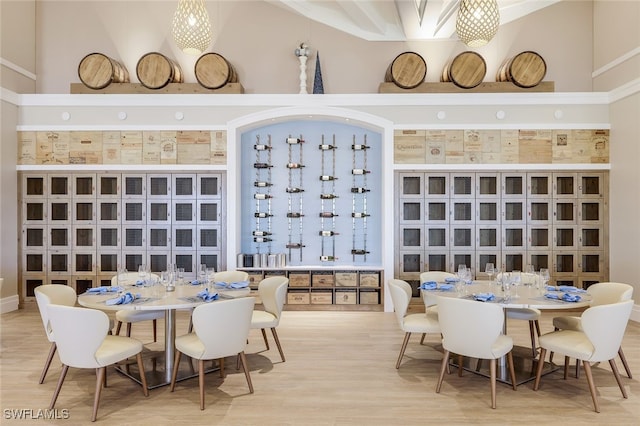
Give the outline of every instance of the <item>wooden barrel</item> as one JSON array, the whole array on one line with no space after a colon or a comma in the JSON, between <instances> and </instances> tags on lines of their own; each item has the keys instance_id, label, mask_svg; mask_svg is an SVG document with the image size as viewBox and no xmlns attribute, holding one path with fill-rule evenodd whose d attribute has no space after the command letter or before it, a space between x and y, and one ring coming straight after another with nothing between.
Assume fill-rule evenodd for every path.
<instances>
[{"instance_id":1,"label":"wooden barrel","mask_svg":"<svg viewBox=\"0 0 640 426\"><path fill-rule=\"evenodd\" d=\"M160 89L170 83L179 83L183 82L183 76L181 68L179 64L160 53L156 52L150 52L141 57L137 64L136 71L138 79L142 85L150 89Z\"/></svg>"},{"instance_id":2,"label":"wooden barrel","mask_svg":"<svg viewBox=\"0 0 640 426\"><path fill-rule=\"evenodd\" d=\"M457 86L463 88L472 88L478 86L484 79L486 72L486 64L482 56L477 53L470 51L466 51L459 54L445 65L441 78L441 82L452 82Z\"/></svg>"},{"instance_id":3,"label":"wooden barrel","mask_svg":"<svg viewBox=\"0 0 640 426\"><path fill-rule=\"evenodd\" d=\"M85 56L80 62L78 69L78 74L82 83L89 88L94 89L103 89L113 82L120 83L124 83L129 82L129 73L123 64L101 53L92 53Z\"/></svg>"},{"instance_id":4,"label":"wooden barrel","mask_svg":"<svg viewBox=\"0 0 640 426\"><path fill-rule=\"evenodd\" d=\"M222 87L228 83L237 83L238 81L237 75L233 67L223 56L216 53L206 53L197 60L195 66L195 75L199 84L208 89L217 89Z\"/></svg>"},{"instance_id":5,"label":"wooden barrel","mask_svg":"<svg viewBox=\"0 0 640 426\"><path fill-rule=\"evenodd\" d=\"M512 58L506 60L499 69L496 77L496 81L503 82L509 81L520 87L527 88L533 87L539 84L543 79L546 74L546 64L544 60L538 53L531 51L525 51L520 53Z\"/></svg>"},{"instance_id":6,"label":"wooden barrel","mask_svg":"<svg viewBox=\"0 0 640 426\"><path fill-rule=\"evenodd\" d=\"M405 89L411 89L420 85L424 80L426 75L427 67L426 63L422 56L414 52L405 52L398 55L392 62L386 70L385 77L385 82L392 82L399 87Z\"/></svg>"}]
</instances>

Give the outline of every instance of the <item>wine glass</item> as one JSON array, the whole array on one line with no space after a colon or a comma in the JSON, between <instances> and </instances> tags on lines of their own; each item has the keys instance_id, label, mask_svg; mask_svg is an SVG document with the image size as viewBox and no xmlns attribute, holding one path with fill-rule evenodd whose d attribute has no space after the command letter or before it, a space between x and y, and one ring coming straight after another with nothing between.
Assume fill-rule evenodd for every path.
<instances>
[{"instance_id":1,"label":"wine glass","mask_svg":"<svg viewBox=\"0 0 640 426\"><path fill-rule=\"evenodd\" d=\"M493 263L486 263L485 269L485 273L490 276L489 277L490 282L494 281L493 280L492 278L496 271Z\"/></svg>"},{"instance_id":2,"label":"wine glass","mask_svg":"<svg viewBox=\"0 0 640 426\"><path fill-rule=\"evenodd\" d=\"M546 291L546 286L547 286L550 279L550 273L548 268L541 268L540 271L540 276L541 280L540 287L541 285L540 292L543 293Z\"/></svg>"},{"instance_id":3,"label":"wine glass","mask_svg":"<svg viewBox=\"0 0 640 426\"><path fill-rule=\"evenodd\" d=\"M517 270L515 270L511 272L510 277L510 283L513 287L514 289L514 293L512 297L515 299L519 298L518 291L518 287L520 286L521 282L521 271Z\"/></svg>"},{"instance_id":4,"label":"wine glass","mask_svg":"<svg viewBox=\"0 0 640 426\"><path fill-rule=\"evenodd\" d=\"M207 276L207 268L206 264L201 264L199 265L198 274L198 280L201 287L202 287L206 286Z\"/></svg>"},{"instance_id":5,"label":"wine glass","mask_svg":"<svg viewBox=\"0 0 640 426\"><path fill-rule=\"evenodd\" d=\"M138 268L138 273L140 281L142 281L143 285L146 281L147 276L146 272L146 269L144 264L140 264Z\"/></svg>"}]
</instances>

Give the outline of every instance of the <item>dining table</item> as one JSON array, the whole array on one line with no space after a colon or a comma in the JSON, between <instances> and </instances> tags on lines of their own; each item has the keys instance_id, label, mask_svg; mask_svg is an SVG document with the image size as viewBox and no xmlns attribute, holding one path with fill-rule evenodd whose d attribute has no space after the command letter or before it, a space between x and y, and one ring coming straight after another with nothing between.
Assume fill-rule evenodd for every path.
<instances>
[{"instance_id":1,"label":"dining table","mask_svg":"<svg viewBox=\"0 0 640 426\"><path fill-rule=\"evenodd\" d=\"M437 297L454 297L475 300L479 303L494 303L502 307L505 313L503 328L503 334L507 335L508 331L506 313L508 308L533 308L541 310L580 310L588 307L591 302L591 296L583 290L578 288L549 286L539 288L533 285L527 285L511 286L507 294L496 281L482 280L475 280L457 287L454 282L436 283L436 288L421 289L421 293L426 305L437 305ZM552 363L540 360L532 356L530 348L514 346L513 352L514 364L516 375L516 386L535 379L538 362L544 362L543 375L556 371L559 367ZM483 363L479 360L464 359L463 369L489 377L488 363ZM498 358L497 380L504 383L511 385L511 380L507 366L506 356ZM456 357L452 357L451 361L453 366L457 362ZM567 297L563 300L564 294L569 294L573 297Z\"/></svg>"},{"instance_id":2,"label":"dining table","mask_svg":"<svg viewBox=\"0 0 640 426\"><path fill-rule=\"evenodd\" d=\"M78 296L78 302L81 306L106 311L129 310L165 310L165 323L164 344L162 350L147 350L144 357L145 363L145 374L149 390L170 384L174 368L175 352L176 322L177 310L190 310L204 303L214 303L218 300L249 296L251 291L248 286L240 288L222 287L211 283L210 287L206 287L201 284L192 285L190 281L186 280L167 291L166 287L159 283L149 286L139 285L135 283L125 284L111 289L105 286L104 291L88 291ZM141 382L136 363L126 363L117 368L119 372L129 377L140 384ZM177 381L192 377L196 374L190 364L188 369L178 369ZM208 297L208 302L200 295L206 288L211 296L216 292L218 297ZM131 299L126 303L114 304L117 298L124 300ZM147 365L149 358L153 361L150 369Z\"/></svg>"}]
</instances>

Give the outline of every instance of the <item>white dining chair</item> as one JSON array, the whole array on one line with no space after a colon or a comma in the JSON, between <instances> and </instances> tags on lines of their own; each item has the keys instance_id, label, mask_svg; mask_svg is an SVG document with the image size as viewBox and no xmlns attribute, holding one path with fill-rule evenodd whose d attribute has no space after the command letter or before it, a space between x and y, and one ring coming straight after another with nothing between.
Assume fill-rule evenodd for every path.
<instances>
[{"instance_id":1,"label":"white dining chair","mask_svg":"<svg viewBox=\"0 0 640 426\"><path fill-rule=\"evenodd\" d=\"M458 354L458 375L462 376L463 357L467 357L490 360L491 407L496 409L496 360L506 355L513 390L516 390L516 383L512 352L513 344L512 338L502 334L504 322L504 314L502 309L499 305L458 298L439 296L438 300L439 312L439 321L442 334L442 344L444 352L439 378L436 387L436 393L440 393L444 375L449 363L450 354Z\"/></svg>"},{"instance_id":2,"label":"white dining chair","mask_svg":"<svg viewBox=\"0 0 640 426\"><path fill-rule=\"evenodd\" d=\"M633 287L629 284L614 282L603 282L594 284L588 287L586 291L591 297L590 306L595 306L631 300L633 293ZM581 321L581 316L561 316L553 318L552 322L555 330L582 330ZM632 378L632 374L621 346L618 353L628 378ZM580 361L576 359L576 378L579 378L579 369ZM553 351L550 354L550 361L553 361Z\"/></svg>"},{"instance_id":3,"label":"white dining chair","mask_svg":"<svg viewBox=\"0 0 640 426\"><path fill-rule=\"evenodd\" d=\"M211 302L200 305L195 308L192 315L194 332L180 336L175 339L176 354L171 382L170 391L174 393L181 355L184 354L199 361L199 375L200 409L204 410L205 406L204 379L205 375L204 360L219 360L220 377L224 378L224 358L230 356L238 356L244 371L250 393L254 392L248 367L245 352L255 300L252 296L228 300Z\"/></svg>"},{"instance_id":4,"label":"white dining chair","mask_svg":"<svg viewBox=\"0 0 640 426\"><path fill-rule=\"evenodd\" d=\"M397 279L392 279L388 281L388 285L396 317L401 330L405 332L404 338L396 364L396 369L399 369L404 354L412 333L421 333L422 335L420 344L422 344L426 334L440 334L441 332L437 312L431 311L424 313L407 314L412 295L412 287L405 281Z\"/></svg>"},{"instance_id":5,"label":"white dining chair","mask_svg":"<svg viewBox=\"0 0 640 426\"><path fill-rule=\"evenodd\" d=\"M127 325L126 336L130 338L131 332L132 324L143 321L152 321L153 329L153 341L157 342L157 319L164 319L165 314L165 310L118 310L115 315L117 322L115 334L119 335L123 323ZM136 283L140 278L139 274L134 272L130 272L116 275L111 278L111 285L114 286L122 285L124 283L131 285ZM160 277L156 274L149 274L151 279L158 281Z\"/></svg>"},{"instance_id":6,"label":"white dining chair","mask_svg":"<svg viewBox=\"0 0 640 426\"><path fill-rule=\"evenodd\" d=\"M265 343L266 349L270 349L266 333L266 329L270 329L280 355L282 362L285 362L285 357L278 336L276 329L279 324L286 299L288 285L289 279L283 276L275 276L262 279L258 285L258 294L264 308L264 310L254 310L252 315L251 324L251 329L260 329Z\"/></svg>"},{"instance_id":7,"label":"white dining chair","mask_svg":"<svg viewBox=\"0 0 640 426\"><path fill-rule=\"evenodd\" d=\"M457 278L456 274L443 271L425 271L420 274L420 284L430 281L434 281L440 283L444 282L448 278ZM438 307L436 301L436 296L431 293L427 292L422 292L423 297L423 301L425 305L425 310L428 311L437 312Z\"/></svg>"},{"instance_id":8,"label":"white dining chair","mask_svg":"<svg viewBox=\"0 0 640 426\"><path fill-rule=\"evenodd\" d=\"M51 343L49 352L39 380L39 384L43 383L57 348L54 333L49 320L48 306L52 304L68 306L75 306L77 297L76 291L71 287L67 285L54 284L37 286L34 290L35 297L45 332L48 339Z\"/></svg>"},{"instance_id":9,"label":"white dining chair","mask_svg":"<svg viewBox=\"0 0 640 426\"><path fill-rule=\"evenodd\" d=\"M541 334L539 321L541 316L541 310L534 308L505 308L505 315L508 321L510 319L528 321L531 342L532 354L534 359L537 355L536 335L538 338ZM520 285L539 285L540 281L540 277L536 274L532 273L520 273L521 278ZM499 281L502 277L503 273L499 273L495 279Z\"/></svg>"},{"instance_id":10,"label":"white dining chair","mask_svg":"<svg viewBox=\"0 0 640 426\"><path fill-rule=\"evenodd\" d=\"M109 319L106 313L99 310L51 304L47 307L50 323L54 333L59 354L63 367L60 377L50 404L49 409L53 409L68 371L69 367L92 369L96 369L96 382L92 416L91 421L96 421L98 408L102 387L106 385L106 367L129 358L135 355L139 369L143 393L148 397L148 390L141 353L143 349L142 342L128 337L109 335Z\"/></svg>"},{"instance_id":11,"label":"white dining chair","mask_svg":"<svg viewBox=\"0 0 640 426\"><path fill-rule=\"evenodd\" d=\"M543 360L547 351L557 352L565 355L564 378L567 378L568 367L570 358L575 358L582 361L595 411L600 412L595 385L593 379L591 367L593 363L608 361L614 376L624 398L628 397L622 382L614 359L618 353L633 306L633 299L627 301L596 306L591 307L584 311L581 317L581 330L562 330L550 332L540 337L541 353L540 359ZM540 385L543 363L539 361L533 389L537 391Z\"/></svg>"}]
</instances>

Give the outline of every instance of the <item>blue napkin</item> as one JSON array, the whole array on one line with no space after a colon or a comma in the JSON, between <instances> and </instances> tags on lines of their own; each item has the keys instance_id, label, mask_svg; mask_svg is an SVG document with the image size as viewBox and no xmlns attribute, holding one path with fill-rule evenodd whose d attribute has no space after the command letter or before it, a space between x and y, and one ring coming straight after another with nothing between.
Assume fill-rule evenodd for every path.
<instances>
[{"instance_id":1,"label":"blue napkin","mask_svg":"<svg viewBox=\"0 0 640 426\"><path fill-rule=\"evenodd\" d=\"M567 302L577 302L581 300L581 298L579 295L570 293L546 293L544 296L549 299L561 300Z\"/></svg>"},{"instance_id":2,"label":"blue napkin","mask_svg":"<svg viewBox=\"0 0 640 426\"><path fill-rule=\"evenodd\" d=\"M447 283L454 283L459 281L459 278L455 277L446 277L444 281Z\"/></svg>"},{"instance_id":3,"label":"blue napkin","mask_svg":"<svg viewBox=\"0 0 640 426\"><path fill-rule=\"evenodd\" d=\"M491 301L495 299L495 295L492 293L478 293L480 294L476 294L473 296L475 300L484 302Z\"/></svg>"},{"instance_id":4,"label":"blue napkin","mask_svg":"<svg viewBox=\"0 0 640 426\"><path fill-rule=\"evenodd\" d=\"M440 284L439 288L437 289L445 291L449 291L455 288L455 285L451 284Z\"/></svg>"},{"instance_id":5,"label":"blue napkin","mask_svg":"<svg viewBox=\"0 0 640 426\"><path fill-rule=\"evenodd\" d=\"M91 288L87 289L86 293L93 294L97 294L116 293L124 290L124 288L120 286L103 286L99 287Z\"/></svg>"},{"instance_id":6,"label":"blue napkin","mask_svg":"<svg viewBox=\"0 0 640 426\"><path fill-rule=\"evenodd\" d=\"M421 284L420 287L421 290L433 290L437 289L437 282L433 281L428 281Z\"/></svg>"},{"instance_id":7,"label":"blue napkin","mask_svg":"<svg viewBox=\"0 0 640 426\"><path fill-rule=\"evenodd\" d=\"M574 286L561 285L557 287L558 290L563 292L578 293L586 293L586 290L579 288L578 288Z\"/></svg>"},{"instance_id":8,"label":"blue napkin","mask_svg":"<svg viewBox=\"0 0 640 426\"><path fill-rule=\"evenodd\" d=\"M217 292L210 293L208 289L205 289L197 294L197 297L201 298L203 301L208 302L212 301L217 300L219 296Z\"/></svg>"},{"instance_id":9,"label":"blue napkin","mask_svg":"<svg viewBox=\"0 0 640 426\"><path fill-rule=\"evenodd\" d=\"M202 282L198 280L195 280L191 281L192 286L193 285L198 285L203 284L206 282Z\"/></svg>"},{"instance_id":10,"label":"blue napkin","mask_svg":"<svg viewBox=\"0 0 640 426\"><path fill-rule=\"evenodd\" d=\"M142 297L140 296L142 295L138 294L133 295L132 293L128 292L118 297L106 300L105 303L107 305L116 305L127 304L131 303L136 299Z\"/></svg>"},{"instance_id":11,"label":"blue napkin","mask_svg":"<svg viewBox=\"0 0 640 426\"><path fill-rule=\"evenodd\" d=\"M144 280L137 280L134 285L137 286L143 286L145 282Z\"/></svg>"},{"instance_id":12,"label":"blue napkin","mask_svg":"<svg viewBox=\"0 0 640 426\"><path fill-rule=\"evenodd\" d=\"M230 283L224 282L215 282L215 286L219 288L240 289L245 288L249 286L249 282L247 281L240 281L236 282L232 282Z\"/></svg>"}]
</instances>

